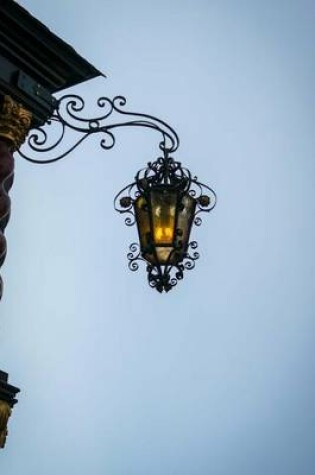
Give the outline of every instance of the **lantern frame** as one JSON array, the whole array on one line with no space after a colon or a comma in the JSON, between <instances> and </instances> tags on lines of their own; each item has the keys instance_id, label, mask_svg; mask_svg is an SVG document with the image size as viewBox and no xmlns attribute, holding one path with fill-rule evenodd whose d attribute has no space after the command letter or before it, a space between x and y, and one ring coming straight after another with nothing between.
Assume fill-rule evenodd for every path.
<instances>
[{"instance_id":1,"label":"lantern frame","mask_svg":"<svg viewBox=\"0 0 315 475\"><path fill-rule=\"evenodd\" d=\"M197 177L193 177L188 169L183 167L180 162L174 160L170 155L167 146L164 150L164 155L153 162L149 162L146 168L142 169L136 174L135 181L122 189L116 196L114 202L115 209L121 214L126 214L125 225L131 226L137 223L139 238L139 243L134 242L130 246L127 256L129 269L135 272L139 267L139 261L144 261L147 265L148 284L160 292L171 290L184 275L184 270L192 270L195 266L195 261L199 258L199 254L196 250L198 246L197 241L189 241L192 225L200 226L202 222L200 215L203 212L210 212L216 204L216 194L210 187L198 181ZM158 259L156 249L157 245L154 241L154 224L152 218L152 202L149 195L156 190L163 190L177 194L174 224L174 235L171 245L172 249L167 260L163 262ZM178 235L178 216L180 212L179 205L185 197L193 201L192 212L188 217L186 235L184 242L176 241L176 235ZM150 234L148 244L152 248L146 250L137 212L136 204L142 198L148 207ZM148 257L148 253L156 258Z\"/></svg>"}]
</instances>

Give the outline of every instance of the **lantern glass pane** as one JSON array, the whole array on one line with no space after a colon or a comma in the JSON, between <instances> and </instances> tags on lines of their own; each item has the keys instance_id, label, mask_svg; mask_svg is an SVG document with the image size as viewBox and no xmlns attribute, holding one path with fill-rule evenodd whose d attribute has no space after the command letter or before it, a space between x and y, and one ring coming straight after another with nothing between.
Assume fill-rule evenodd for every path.
<instances>
[{"instance_id":1,"label":"lantern glass pane","mask_svg":"<svg viewBox=\"0 0 315 475\"><path fill-rule=\"evenodd\" d=\"M153 239L156 246L163 245L172 245L174 241L177 196L176 192L165 189L157 189L151 191L152 226L153 224Z\"/></svg>"},{"instance_id":2,"label":"lantern glass pane","mask_svg":"<svg viewBox=\"0 0 315 475\"><path fill-rule=\"evenodd\" d=\"M134 203L134 207L142 255L149 263L162 265L175 264L182 261L188 245L190 232L196 205L196 200L187 193L178 197L178 190L172 190L166 187L151 189L147 197L143 196L139 196Z\"/></svg>"},{"instance_id":3,"label":"lantern glass pane","mask_svg":"<svg viewBox=\"0 0 315 475\"><path fill-rule=\"evenodd\" d=\"M138 230L141 249L142 251L147 248L149 243L150 229L150 220L147 203L146 199L142 196L137 198L134 204L135 213Z\"/></svg>"},{"instance_id":4,"label":"lantern glass pane","mask_svg":"<svg viewBox=\"0 0 315 475\"><path fill-rule=\"evenodd\" d=\"M173 247L156 247L156 252L157 260L161 266L169 263L172 264L172 258L171 254L173 250Z\"/></svg>"},{"instance_id":5,"label":"lantern glass pane","mask_svg":"<svg viewBox=\"0 0 315 475\"><path fill-rule=\"evenodd\" d=\"M183 196L181 200L181 204L179 208L177 219L177 245L180 241L184 253L188 246L191 227L195 211L196 204L196 200L187 193Z\"/></svg>"}]
</instances>

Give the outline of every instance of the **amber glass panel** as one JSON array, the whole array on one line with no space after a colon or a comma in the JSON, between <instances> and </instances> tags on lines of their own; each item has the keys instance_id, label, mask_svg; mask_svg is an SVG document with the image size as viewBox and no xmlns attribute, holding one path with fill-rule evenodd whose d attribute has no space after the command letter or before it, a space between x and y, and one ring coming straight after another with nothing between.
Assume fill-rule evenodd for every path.
<instances>
[{"instance_id":1,"label":"amber glass panel","mask_svg":"<svg viewBox=\"0 0 315 475\"><path fill-rule=\"evenodd\" d=\"M151 191L147 200L141 195L134 203L135 214L137 223L142 256L149 262L162 265L171 264L175 264L183 259L183 255L187 248L192 223L196 204L196 200L186 193L177 204L178 197L177 192L166 188L156 188Z\"/></svg>"},{"instance_id":2,"label":"amber glass panel","mask_svg":"<svg viewBox=\"0 0 315 475\"><path fill-rule=\"evenodd\" d=\"M153 239L156 246L163 245L172 245L174 240L176 210L176 192L165 189L161 189L159 190L152 190L151 195L152 224L153 226Z\"/></svg>"},{"instance_id":3,"label":"amber glass panel","mask_svg":"<svg viewBox=\"0 0 315 475\"><path fill-rule=\"evenodd\" d=\"M150 231L150 221L147 203L144 197L140 195L137 199L134 204L135 213L139 236L140 243L142 252L148 245L148 238Z\"/></svg>"},{"instance_id":4,"label":"amber glass panel","mask_svg":"<svg viewBox=\"0 0 315 475\"><path fill-rule=\"evenodd\" d=\"M177 244L180 241L184 252L188 245L191 227L195 211L196 204L196 200L188 194L185 194L181 200L181 206L179 206L177 221L177 229L179 233L176 240Z\"/></svg>"}]
</instances>

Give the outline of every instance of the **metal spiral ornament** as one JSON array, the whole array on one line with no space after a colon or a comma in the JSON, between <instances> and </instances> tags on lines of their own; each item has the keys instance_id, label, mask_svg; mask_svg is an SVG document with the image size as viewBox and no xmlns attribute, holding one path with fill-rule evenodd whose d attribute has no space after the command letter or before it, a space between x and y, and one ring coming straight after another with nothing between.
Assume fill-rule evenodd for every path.
<instances>
[{"instance_id":1,"label":"metal spiral ornament","mask_svg":"<svg viewBox=\"0 0 315 475\"><path fill-rule=\"evenodd\" d=\"M10 217L11 202L8 193L13 184L14 174L14 158L6 142L0 140L0 268L3 264L6 256L7 249L6 240L4 233ZM2 296L3 284L1 276L0 277L0 300Z\"/></svg>"},{"instance_id":2,"label":"metal spiral ornament","mask_svg":"<svg viewBox=\"0 0 315 475\"><path fill-rule=\"evenodd\" d=\"M170 153L176 151L179 145L179 139L175 130L162 120L154 116L130 111L126 109L127 99L122 96L117 96L112 99L104 96L97 99L96 105L100 112L94 117L86 117L86 104L81 96L73 94L68 94L57 100L55 111L45 125L31 130L22 149L18 150L19 155L28 161L38 164L49 164L63 159L78 147L84 141L92 135L100 135L100 147L107 151L113 148L116 142L114 131L124 127L140 127L150 129L162 135L162 139L159 143L159 148L164 152Z\"/></svg>"}]
</instances>

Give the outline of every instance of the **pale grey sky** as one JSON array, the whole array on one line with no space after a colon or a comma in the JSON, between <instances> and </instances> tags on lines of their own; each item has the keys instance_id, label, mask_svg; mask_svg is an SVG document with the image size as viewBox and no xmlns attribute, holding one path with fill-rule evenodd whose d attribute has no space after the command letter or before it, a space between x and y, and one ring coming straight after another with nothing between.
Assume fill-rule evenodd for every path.
<instances>
[{"instance_id":1,"label":"pale grey sky","mask_svg":"<svg viewBox=\"0 0 315 475\"><path fill-rule=\"evenodd\" d=\"M126 95L130 109L151 113L171 123L180 135L182 145L175 156L218 192L218 206L194 233L202 257L172 292L163 296L148 287L144 268L133 274L127 269L126 255L129 243L135 241L136 229L127 229L112 207L113 197L147 161L157 158L159 138L149 131L122 131L116 134L117 144L113 151L103 152L94 137L65 161L45 167L31 165L16 156L16 177L12 192L12 218L7 228L8 254L2 273L6 287L1 307L0 340L1 369L10 372L11 382L23 389L10 422L10 435L0 461L0 475L301 475L312 475L315 469L314 352L315 263L314 60L314 2L306 0L243 1L163 0L158 2L135 0L53 1L23 0L19 2L108 76L74 88L92 104L99 95Z\"/></svg>"}]
</instances>

